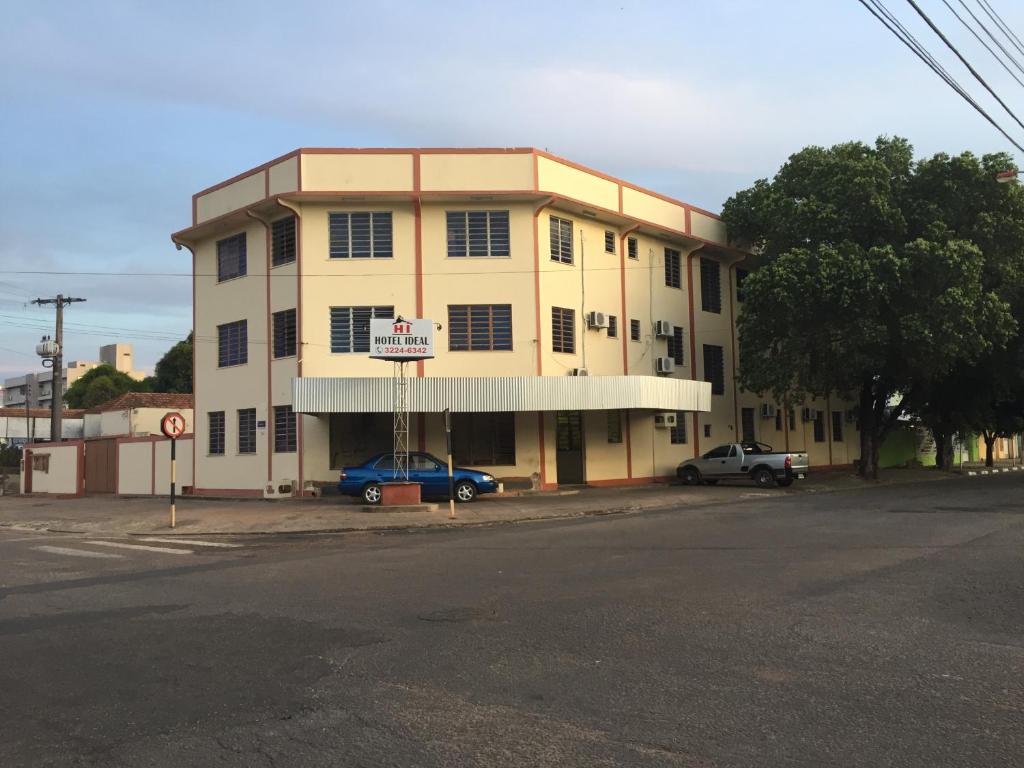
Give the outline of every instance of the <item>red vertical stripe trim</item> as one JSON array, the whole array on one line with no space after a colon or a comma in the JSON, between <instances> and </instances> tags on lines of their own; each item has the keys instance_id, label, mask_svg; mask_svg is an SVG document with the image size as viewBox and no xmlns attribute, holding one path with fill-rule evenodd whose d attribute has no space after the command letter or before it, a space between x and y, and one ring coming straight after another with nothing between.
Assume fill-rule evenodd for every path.
<instances>
[{"instance_id":1,"label":"red vertical stripe trim","mask_svg":"<svg viewBox=\"0 0 1024 768\"><path fill-rule=\"evenodd\" d=\"M694 252L690 252L687 256L687 286L688 302L690 354L691 368L691 380L698 380L697 375L696 345L695 336L695 313L693 279L693 266ZM694 449L695 455L700 455L699 413L695 411L693 420L694 424ZM687 230L689 230L689 209L686 210Z\"/></svg>"}]
</instances>

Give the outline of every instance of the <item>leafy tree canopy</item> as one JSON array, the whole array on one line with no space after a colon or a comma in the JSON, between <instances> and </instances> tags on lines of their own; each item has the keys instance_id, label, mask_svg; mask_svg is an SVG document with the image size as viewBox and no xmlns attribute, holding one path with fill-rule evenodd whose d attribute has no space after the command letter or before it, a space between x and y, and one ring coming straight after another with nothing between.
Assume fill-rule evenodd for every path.
<instances>
[{"instance_id":1,"label":"leafy tree canopy","mask_svg":"<svg viewBox=\"0 0 1024 768\"><path fill-rule=\"evenodd\" d=\"M155 375L152 379L152 387L155 392L189 393L193 392L192 373L193 338L191 332L187 338L171 347L157 363L155 369Z\"/></svg>"},{"instance_id":2,"label":"leafy tree canopy","mask_svg":"<svg viewBox=\"0 0 1024 768\"><path fill-rule=\"evenodd\" d=\"M127 392L150 391L147 383L134 380L126 374L109 365L101 365L90 370L72 384L64 394L64 400L69 408L91 408L106 402Z\"/></svg>"}]
</instances>

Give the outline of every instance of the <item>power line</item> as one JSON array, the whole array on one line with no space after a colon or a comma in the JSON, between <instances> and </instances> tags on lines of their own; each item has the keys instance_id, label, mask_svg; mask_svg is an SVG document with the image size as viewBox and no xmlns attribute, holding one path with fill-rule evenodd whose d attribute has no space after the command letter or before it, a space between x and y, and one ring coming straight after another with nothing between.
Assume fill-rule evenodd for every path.
<instances>
[{"instance_id":1,"label":"power line","mask_svg":"<svg viewBox=\"0 0 1024 768\"><path fill-rule=\"evenodd\" d=\"M870 0L871 3L881 7L877 12L867 0L857 0L899 40L917 56L959 95L966 101L989 123L1014 146L1024 153L1024 145L1013 139L1007 131L1001 127L976 100L946 72L913 36L907 33L898 20L892 25L881 13L882 8L892 18L892 14L881 4L880 0ZM902 35L899 28L905 31Z\"/></svg>"},{"instance_id":2,"label":"power line","mask_svg":"<svg viewBox=\"0 0 1024 768\"><path fill-rule=\"evenodd\" d=\"M950 11L961 23L986 49L1017 83L1024 87L1024 83L1009 66L958 12L957 12L947 0L941 0ZM993 36L986 26L979 21L965 4L963 0L959 0L960 4L972 15L982 28L1017 68L1024 72L1019 63L1009 54Z\"/></svg>"},{"instance_id":3,"label":"power line","mask_svg":"<svg viewBox=\"0 0 1024 768\"><path fill-rule=\"evenodd\" d=\"M1024 124L988 83L967 60L918 4L915 0L907 0L908 4L917 12L926 23L967 68L977 81L987 90L1023 130Z\"/></svg>"},{"instance_id":4,"label":"power line","mask_svg":"<svg viewBox=\"0 0 1024 768\"><path fill-rule=\"evenodd\" d=\"M1004 33L1014 46L1024 55L1024 45L1019 38L1009 27L1002 18L986 0L978 0L979 5Z\"/></svg>"}]
</instances>

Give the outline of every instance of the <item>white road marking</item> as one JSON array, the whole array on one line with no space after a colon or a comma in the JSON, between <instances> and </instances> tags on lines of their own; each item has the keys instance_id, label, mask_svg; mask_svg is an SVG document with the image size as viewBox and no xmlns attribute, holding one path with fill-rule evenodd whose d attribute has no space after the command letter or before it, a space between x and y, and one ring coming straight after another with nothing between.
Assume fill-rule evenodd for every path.
<instances>
[{"instance_id":1,"label":"white road marking","mask_svg":"<svg viewBox=\"0 0 1024 768\"><path fill-rule=\"evenodd\" d=\"M178 549L124 543L94 540L88 540L89 544L111 547L145 551L149 551L167 554L187 555L194 554L192 550Z\"/></svg>"},{"instance_id":2,"label":"white road marking","mask_svg":"<svg viewBox=\"0 0 1024 768\"><path fill-rule=\"evenodd\" d=\"M123 555L101 552L96 552L63 547L47 546L37 546L33 549L49 553L70 556L110 559L124 559Z\"/></svg>"},{"instance_id":3,"label":"white road marking","mask_svg":"<svg viewBox=\"0 0 1024 768\"><path fill-rule=\"evenodd\" d=\"M240 544L221 542L212 542L188 539L168 537L140 537L139 541L168 543L172 543L221 548L238 548L244 546Z\"/></svg>"}]
</instances>

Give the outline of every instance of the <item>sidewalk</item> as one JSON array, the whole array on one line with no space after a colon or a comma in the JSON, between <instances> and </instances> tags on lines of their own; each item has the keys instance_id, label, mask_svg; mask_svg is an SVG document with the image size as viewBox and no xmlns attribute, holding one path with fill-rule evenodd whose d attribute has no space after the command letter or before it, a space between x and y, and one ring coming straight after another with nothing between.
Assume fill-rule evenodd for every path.
<instances>
[{"instance_id":1,"label":"sidewalk","mask_svg":"<svg viewBox=\"0 0 1024 768\"><path fill-rule=\"evenodd\" d=\"M178 501L176 535L244 535L349 532L507 524L539 520L622 513L654 509L735 504L754 499L861 489L877 485L863 482L848 469L819 472L787 489L760 489L749 483L691 487L659 484L624 488L581 488L577 492L515 496L485 496L469 505L456 505L456 520L448 519L448 503L442 502L434 512L363 511L360 503L346 497L278 501L183 498ZM168 524L168 503L165 497L126 498L95 496L76 499L56 499L40 496L0 496L0 527L104 535L171 534ZM956 477L925 469L884 470L878 485L939 481Z\"/></svg>"}]
</instances>

